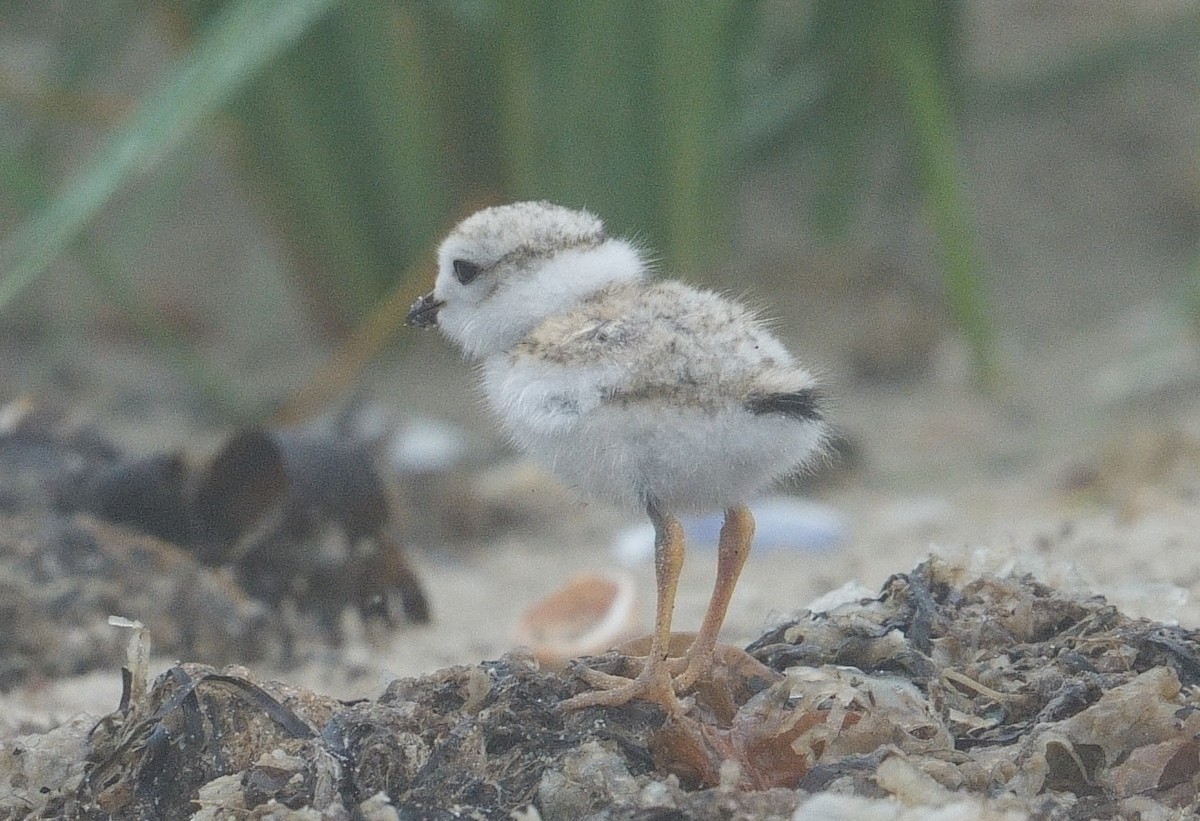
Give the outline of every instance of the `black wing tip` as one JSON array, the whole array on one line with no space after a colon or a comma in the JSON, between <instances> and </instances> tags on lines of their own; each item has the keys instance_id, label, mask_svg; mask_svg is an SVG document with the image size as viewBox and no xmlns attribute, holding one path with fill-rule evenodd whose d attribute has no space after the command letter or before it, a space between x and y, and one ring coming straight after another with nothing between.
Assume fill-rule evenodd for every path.
<instances>
[{"instance_id":1,"label":"black wing tip","mask_svg":"<svg viewBox=\"0 0 1200 821\"><path fill-rule=\"evenodd\" d=\"M804 421L821 421L823 417L820 394L814 387L796 391L751 395L745 403L745 408L755 415L777 414Z\"/></svg>"}]
</instances>

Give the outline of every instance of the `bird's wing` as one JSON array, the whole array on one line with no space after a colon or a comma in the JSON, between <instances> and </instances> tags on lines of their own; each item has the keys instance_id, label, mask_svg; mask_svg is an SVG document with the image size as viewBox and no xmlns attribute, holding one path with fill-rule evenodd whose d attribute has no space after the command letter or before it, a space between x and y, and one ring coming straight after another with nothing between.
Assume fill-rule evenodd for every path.
<instances>
[{"instance_id":1,"label":"bird's wing","mask_svg":"<svg viewBox=\"0 0 1200 821\"><path fill-rule=\"evenodd\" d=\"M776 367L791 368L790 356L746 309L715 294L672 282L662 282L648 287L644 284L609 289L569 311L544 321L517 346L513 355L558 384L576 384L578 391L592 390L600 400L626 404L659 401L715 407L744 402L759 374ZM586 389L575 377L586 373Z\"/></svg>"}]
</instances>

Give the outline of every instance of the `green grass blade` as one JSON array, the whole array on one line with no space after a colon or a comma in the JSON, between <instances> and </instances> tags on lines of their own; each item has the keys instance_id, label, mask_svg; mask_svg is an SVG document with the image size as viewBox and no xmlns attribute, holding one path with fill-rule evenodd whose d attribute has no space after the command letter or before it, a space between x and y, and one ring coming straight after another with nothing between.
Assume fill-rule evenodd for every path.
<instances>
[{"instance_id":1,"label":"green grass blade","mask_svg":"<svg viewBox=\"0 0 1200 821\"><path fill-rule=\"evenodd\" d=\"M233 107L244 126L242 134L248 165L253 169L258 194L270 202L296 251L292 261L293 274L310 301L321 307L318 319L334 328L364 310L360 285L364 279L374 281L382 276L380 261L371 251L364 225L356 218L357 193L337 161L331 158L328 124L319 107L316 92L306 87L305 58L293 53L263 74ZM332 273L348 272L349 282L340 282Z\"/></svg>"},{"instance_id":2,"label":"green grass blade","mask_svg":"<svg viewBox=\"0 0 1200 821\"><path fill-rule=\"evenodd\" d=\"M370 294L372 302L388 292L396 275L395 267L427 250L440 236L443 215L451 208L451 200L442 166L440 147L445 142L435 115L433 80L422 68L422 52L433 33L424 18L403 6L357 0L329 19L336 29L339 60L353 80L358 117L365 129L352 147L359 160L360 186L367 206L362 218L369 227L380 258L392 263Z\"/></svg>"},{"instance_id":3,"label":"green grass blade","mask_svg":"<svg viewBox=\"0 0 1200 821\"><path fill-rule=\"evenodd\" d=\"M128 277L121 261L124 255L114 251L112 236L103 242L86 229L81 232L67 253L96 287L107 303L117 309L141 335L153 343L156 351L215 408L226 415L248 423L261 417L262 409L250 406L235 385L201 356L184 336L161 317ZM161 216L169 211L187 179L194 175L195 153L184 150L176 153L184 161L167 163L166 174L159 173L155 190L141 197L134 214L121 225L121 245L137 247ZM50 177L45 168L21 157L10 157L0 164L0 185L24 211L33 211L51 198L47 181ZM78 342L78 308L68 304L41 329L53 352L50 361L67 361Z\"/></svg>"},{"instance_id":4,"label":"green grass blade","mask_svg":"<svg viewBox=\"0 0 1200 821\"><path fill-rule=\"evenodd\" d=\"M938 73L933 50L925 37L905 17L905 3L898 3L888 53L905 99L910 130L924 198L940 248L943 274L950 310L970 344L976 373L984 384L989 384L997 377L995 335L981 285L983 266L982 255L970 216L970 209L966 198L948 96Z\"/></svg>"},{"instance_id":5,"label":"green grass blade","mask_svg":"<svg viewBox=\"0 0 1200 821\"><path fill-rule=\"evenodd\" d=\"M180 61L157 92L148 97L126 123L93 156L70 185L48 207L0 243L0 308L8 304L66 249L92 217L130 180L139 175L208 119L266 63L297 40L311 22L337 4L338 0L242 0L228 5L199 38L191 51Z\"/></svg>"},{"instance_id":6,"label":"green grass blade","mask_svg":"<svg viewBox=\"0 0 1200 821\"><path fill-rule=\"evenodd\" d=\"M544 21L534 16L541 10L535 0L507 0L498 4L497 35L500 45L496 52L498 81L497 86L497 106L499 110L499 136L496 140L500 178L508 194L516 198L545 196L546 172L542 157L547 149L543 133L535 127L541 105L537 68L538 54L534 34L538 24L544 25Z\"/></svg>"},{"instance_id":7,"label":"green grass blade","mask_svg":"<svg viewBox=\"0 0 1200 821\"><path fill-rule=\"evenodd\" d=\"M660 89L663 111L665 181L668 193L663 204L667 236L666 251L675 266L688 273L703 270L723 255L727 243L725 211L726 198L721 170L733 153L727 147L732 106L734 64L730 54L729 35L738 7L732 2L710 2L697 9L685 0L673 0L661 4Z\"/></svg>"}]
</instances>

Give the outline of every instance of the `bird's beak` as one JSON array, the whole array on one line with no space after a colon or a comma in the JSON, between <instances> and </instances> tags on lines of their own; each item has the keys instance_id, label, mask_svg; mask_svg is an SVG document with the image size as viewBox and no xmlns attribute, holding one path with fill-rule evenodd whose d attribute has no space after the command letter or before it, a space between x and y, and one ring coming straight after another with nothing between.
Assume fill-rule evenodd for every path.
<instances>
[{"instance_id":1,"label":"bird's beak","mask_svg":"<svg viewBox=\"0 0 1200 821\"><path fill-rule=\"evenodd\" d=\"M425 328L437 325L437 315L444 302L434 299L433 291L419 298L412 306L406 316L406 325Z\"/></svg>"}]
</instances>

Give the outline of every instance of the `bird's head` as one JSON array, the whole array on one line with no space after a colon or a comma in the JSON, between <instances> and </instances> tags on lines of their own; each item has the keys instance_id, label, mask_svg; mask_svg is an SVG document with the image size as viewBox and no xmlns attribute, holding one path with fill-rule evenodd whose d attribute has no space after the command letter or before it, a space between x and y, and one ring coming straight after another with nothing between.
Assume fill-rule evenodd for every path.
<instances>
[{"instance_id":1,"label":"bird's head","mask_svg":"<svg viewBox=\"0 0 1200 821\"><path fill-rule=\"evenodd\" d=\"M438 254L438 272L433 290L414 304L407 317L408 324L423 327L436 325L471 357L475 358L510 348L544 319L563 311L611 283L643 277L647 269L637 249L627 241L608 237L602 221L592 214L544 202L521 202L484 209L463 220L441 244Z\"/></svg>"}]
</instances>

